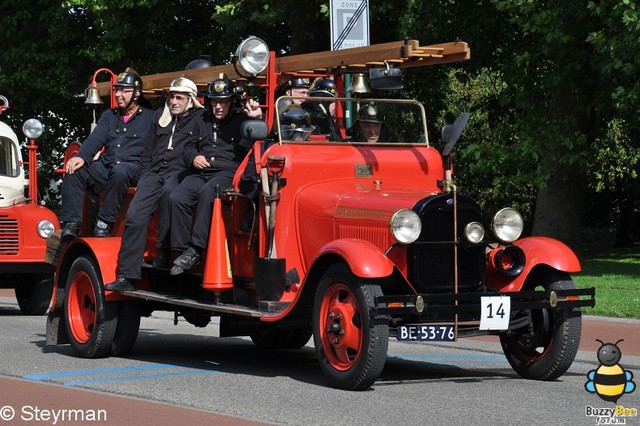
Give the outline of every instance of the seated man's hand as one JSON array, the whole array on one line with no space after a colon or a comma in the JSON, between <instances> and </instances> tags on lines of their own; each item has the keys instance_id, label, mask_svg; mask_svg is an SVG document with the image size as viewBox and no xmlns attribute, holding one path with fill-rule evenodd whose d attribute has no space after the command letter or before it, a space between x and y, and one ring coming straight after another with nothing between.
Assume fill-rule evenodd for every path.
<instances>
[{"instance_id":1,"label":"seated man's hand","mask_svg":"<svg viewBox=\"0 0 640 426\"><path fill-rule=\"evenodd\" d=\"M192 163L195 169L202 170L211 166L211 164L207 160L204 155L199 155L194 158L194 159Z\"/></svg>"},{"instance_id":2,"label":"seated man's hand","mask_svg":"<svg viewBox=\"0 0 640 426\"><path fill-rule=\"evenodd\" d=\"M66 173L71 174L73 174L75 171L83 166L85 162L82 158L76 156L68 160L65 169Z\"/></svg>"}]
</instances>

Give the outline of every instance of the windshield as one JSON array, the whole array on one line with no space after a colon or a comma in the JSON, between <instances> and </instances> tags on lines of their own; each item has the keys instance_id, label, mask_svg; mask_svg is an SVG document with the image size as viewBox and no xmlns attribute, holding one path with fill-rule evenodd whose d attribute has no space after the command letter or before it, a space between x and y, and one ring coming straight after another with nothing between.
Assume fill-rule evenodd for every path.
<instances>
[{"instance_id":1,"label":"windshield","mask_svg":"<svg viewBox=\"0 0 640 426\"><path fill-rule=\"evenodd\" d=\"M0 138L0 176L17 177L20 173L20 166L18 163L18 158L15 145L10 139L4 138Z\"/></svg>"},{"instance_id":2,"label":"windshield","mask_svg":"<svg viewBox=\"0 0 640 426\"><path fill-rule=\"evenodd\" d=\"M316 97L285 97L278 98L276 110L276 132L281 142L301 142L306 141L356 143L428 144L424 106L416 101L404 100Z\"/></svg>"}]
</instances>

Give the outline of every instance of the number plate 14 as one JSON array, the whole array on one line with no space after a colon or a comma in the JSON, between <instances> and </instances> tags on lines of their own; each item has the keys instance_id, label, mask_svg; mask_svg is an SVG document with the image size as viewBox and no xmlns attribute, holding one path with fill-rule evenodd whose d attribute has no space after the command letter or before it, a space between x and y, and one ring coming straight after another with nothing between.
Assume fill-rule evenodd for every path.
<instances>
[{"instance_id":1,"label":"number plate 14","mask_svg":"<svg viewBox=\"0 0 640 426\"><path fill-rule=\"evenodd\" d=\"M508 296L493 296L489 297L481 297L481 317L479 329L482 330L504 330L508 329L510 317L510 308L511 310L510 299Z\"/></svg>"}]
</instances>

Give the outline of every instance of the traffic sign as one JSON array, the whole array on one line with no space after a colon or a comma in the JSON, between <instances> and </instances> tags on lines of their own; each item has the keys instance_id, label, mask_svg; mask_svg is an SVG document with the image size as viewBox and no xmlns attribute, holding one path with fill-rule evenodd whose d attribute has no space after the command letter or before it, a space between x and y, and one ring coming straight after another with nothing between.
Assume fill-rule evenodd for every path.
<instances>
[{"instance_id":1,"label":"traffic sign","mask_svg":"<svg viewBox=\"0 0 640 426\"><path fill-rule=\"evenodd\" d=\"M331 11L330 15L331 37L331 50L338 50L348 48L365 46L369 45L369 9L368 0L331 0L330 5Z\"/></svg>"}]
</instances>

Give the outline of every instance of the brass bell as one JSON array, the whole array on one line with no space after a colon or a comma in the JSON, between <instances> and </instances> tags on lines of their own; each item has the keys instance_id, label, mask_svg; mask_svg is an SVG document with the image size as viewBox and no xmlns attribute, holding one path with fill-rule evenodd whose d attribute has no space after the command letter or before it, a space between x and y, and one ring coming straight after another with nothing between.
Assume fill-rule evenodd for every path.
<instances>
[{"instance_id":1,"label":"brass bell","mask_svg":"<svg viewBox=\"0 0 640 426\"><path fill-rule=\"evenodd\" d=\"M368 83L364 73L358 73L352 75L352 81L350 86L348 90L353 94L357 93L360 94L368 93L372 93L372 90Z\"/></svg>"},{"instance_id":2,"label":"brass bell","mask_svg":"<svg viewBox=\"0 0 640 426\"><path fill-rule=\"evenodd\" d=\"M104 103L101 98L100 95L98 88L94 85L92 83L85 91L85 95L86 99L84 103L86 104L93 105L99 105Z\"/></svg>"}]
</instances>

